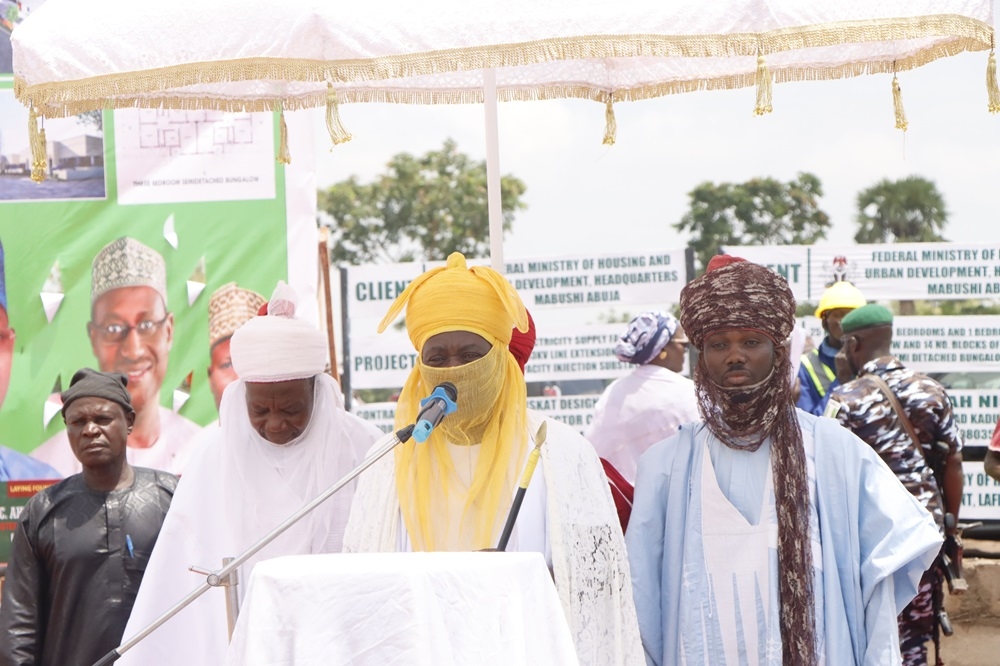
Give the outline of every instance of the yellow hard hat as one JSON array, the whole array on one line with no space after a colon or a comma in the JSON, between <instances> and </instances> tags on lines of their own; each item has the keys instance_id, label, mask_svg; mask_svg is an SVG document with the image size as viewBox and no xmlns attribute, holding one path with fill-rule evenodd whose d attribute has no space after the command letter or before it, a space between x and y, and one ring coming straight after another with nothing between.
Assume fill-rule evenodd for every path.
<instances>
[{"instance_id":1,"label":"yellow hard hat","mask_svg":"<svg viewBox=\"0 0 1000 666\"><path fill-rule=\"evenodd\" d=\"M856 309L867 304L865 297L854 285L846 281L837 281L824 292L815 313L816 318L820 318L825 311L842 308Z\"/></svg>"}]
</instances>

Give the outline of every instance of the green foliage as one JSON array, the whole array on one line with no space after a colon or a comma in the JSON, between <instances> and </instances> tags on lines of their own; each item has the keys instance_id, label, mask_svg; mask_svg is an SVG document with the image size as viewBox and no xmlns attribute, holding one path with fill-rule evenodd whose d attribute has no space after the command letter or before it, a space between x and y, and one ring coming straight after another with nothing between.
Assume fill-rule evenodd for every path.
<instances>
[{"instance_id":1,"label":"green foliage","mask_svg":"<svg viewBox=\"0 0 1000 666\"><path fill-rule=\"evenodd\" d=\"M857 201L858 214L857 218L858 230L854 238L857 243L868 244L899 242L938 242L946 240L941 234L948 221L944 199L933 182L917 175L896 181L885 179L858 194Z\"/></svg>"},{"instance_id":2,"label":"green foliage","mask_svg":"<svg viewBox=\"0 0 1000 666\"><path fill-rule=\"evenodd\" d=\"M691 232L689 245L694 249L699 265L703 268L720 249L727 246L781 244L810 244L825 237L830 224L829 216L818 207L818 198L822 196L822 187L818 177L809 173L799 173L796 178L786 183L772 178L755 178L741 184L704 182L689 193L690 209L679 222L673 225L676 230Z\"/></svg>"},{"instance_id":3,"label":"green foliage","mask_svg":"<svg viewBox=\"0 0 1000 666\"><path fill-rule=\"evenodd\" d=\"M354 396L366 404L380 403L393 401L393 398L399 393L399 389L358 389L354 391Z\"/></svg>"},{"instance_id":4,"label":"green foliage","mask_svg":"<svg viewBox=\"0 0 1000 666\"><path fill-rule=\"evenodd\" d=\"M941 315L993 315L1000 314L1000 304L995 302L989 303L974 299L969 300L925 301L916 301L915 306L915 314L924 316Z\"/></svg>"},{"instance_id":5,"label":"green foliage","mask_svg":"<svg viewBox=\"0 0 1000 666\"><path fill-rule=\"evenodd\" d=\"M636 316L626 311L620 312L611 307L610 309L596 314L596 323L603 324L623 323L627 324Z\"/></svg>"},{"instance_id":6,"label":"green foliage","mask_svg":"<svg viewBox=\"0 0 1000 666\"><path fill-rule=\"evenodd\" d=\"M96 130L101 131L103 130L103 111L99 110L93 110L76 115L77 123L93 126Z\"/></svg>"},{"instance_id":7,"label":"green foliage","mask_svg":"<svg viewBox=\"0 0 1000 666\"><path fill-rule=\"evenodd\" d=\"M418 260L445 260L450 253L458 251L469 257L480 257L489 255L489 235L486 166L484 161L477 162L457 151L455 142L448 138L441 149L418 157L405 153L396 154L387 165L387 171L370 183L360 183L355 175L318 193L321 223L330 225L332 239L331 259L336 263L356 264ZM501 203L504 232L509 231L516 211L526 208L521 198L527 188L522 180L505 175L501 180Z\"/></svg>"},{"instance_id":8,"label":"green foliage","mask_svg":"<svg viewBox=\"0 0 1000 666\"><path fill-rule=\"evenodd\" d=\"M797 317L813 317L817 307L817 303L802 302L797 304L795 313Z\"/></svg>"}]
</instances>

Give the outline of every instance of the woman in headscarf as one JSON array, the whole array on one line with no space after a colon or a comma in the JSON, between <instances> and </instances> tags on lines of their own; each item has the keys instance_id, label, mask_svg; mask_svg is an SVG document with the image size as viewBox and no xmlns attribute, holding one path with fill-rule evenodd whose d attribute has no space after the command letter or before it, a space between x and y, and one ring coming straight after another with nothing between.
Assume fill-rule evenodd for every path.
<instances>
[{"instance_id":1,"label":"woman in headscarf","mask_svg":"<svg viewBox=\"0 0 1000 666\"><path fill-rule=\"evenodd\" d=\"M665 312L646 311L634 318L615 346L615 353L619 360L637 366L630 374L615 381L607 387L595 407L594 417L585 434L601 458L608 460L628 482L634 484L638 459L652 444L672 436L680 426L699 418L693 381L679 374L683 366L689 341L675 316Z\"/></svg>"}]
</instances>

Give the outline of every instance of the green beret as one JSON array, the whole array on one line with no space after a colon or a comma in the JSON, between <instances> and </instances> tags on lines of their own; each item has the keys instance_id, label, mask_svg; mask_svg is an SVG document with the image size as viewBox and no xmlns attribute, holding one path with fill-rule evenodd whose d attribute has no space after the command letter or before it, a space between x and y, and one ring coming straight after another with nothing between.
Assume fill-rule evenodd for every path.
<instances>
[{"instance_id":1,"label":"green beret","mask_svg":"<svg viewBox=\"0 0 1000 666\"><path fill-rule=\"evenodd\" d=\"M849 313L842 319L841 324L842 329L845 334L849 334L864 329L883 326L891 326L893 321L893 313L887 308L878 304L868 304L854 310Z\"/></svg>"}]
</instances>

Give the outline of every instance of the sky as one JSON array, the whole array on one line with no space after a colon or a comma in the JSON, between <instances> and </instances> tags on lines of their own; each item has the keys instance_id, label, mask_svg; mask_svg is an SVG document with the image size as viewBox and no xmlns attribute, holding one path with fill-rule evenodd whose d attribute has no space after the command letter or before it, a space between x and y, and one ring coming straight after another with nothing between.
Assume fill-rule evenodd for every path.
<instances>
[{"instance_id":1,"label":"sky","mask_svg":"<svg viewBox=\"0 0 1000 666\"><path fill-rule=\"evenodd\" d=\"M499 110L500 171L525 181L527 210L518 213L504 246L506 257L620 252L644 248L670 249L687 246L687 237L671 228L688 210L688 192L702 182L740 182L764 175L787 181L803 170L818 175L824 188L820 204L832 220L826 244L853 244L857 193L881 180L918 175L934 181L945 199L950 219L943 235L950 241L1000 240L1000 114L988 114L985 81L988 52L973 52L939 60L898 76L910 129L905 134L895 128L890 75L871 75L832 81L782 83L774 85L772 115L754 117L755 89L695 92L646 101L616 103L617 143L604 147L604 104L579 100L500 103ZM446 138L456 139L459 150L485 160L485 119L482 105L422 106L379 104L342 104L340 117L355 139L330 151L320 113L317 183L321 188L354 175L367 182L384 171L388 160L399 151L420 154L440 147Z\"/></svg>"}]
</instances>

